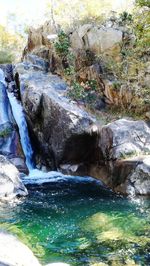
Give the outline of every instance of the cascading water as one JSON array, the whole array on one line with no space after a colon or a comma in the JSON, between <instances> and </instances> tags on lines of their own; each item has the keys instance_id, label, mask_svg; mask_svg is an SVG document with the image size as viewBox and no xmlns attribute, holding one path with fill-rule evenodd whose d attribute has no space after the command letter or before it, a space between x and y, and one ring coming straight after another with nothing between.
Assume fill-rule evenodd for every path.
<instances>
[{"instance_id":1,"label":"cascading water","mask_svg":"<svg viewBox=\"0 0 150 266\"><path fill-rule=\"evenodd\" d=\"M12 108L12 113L13 111L14 118L18 126L19 130L20 137L23 151L26 158L26 164L29 170L30 172L30 170L34 169L33 156L33 151L31 145L29 136L28 132L27 125L24 113L23 108L20 102L15 98L13 94L8 91L7 90L7 94Z\"/></svg>"},{"instance_id":2,"label":"cascading water","mask_svg":"<svg viewBox=\"0 0 150 266\"><path fill-rule=\"evenodd\" d=\"M6 85L4 72L0 68L0 87L1 91L0 91L2 95L1 100L2 102L0 106L1 106L1 113L0 117L3 123L7 122L9 121L8 112L8 106L6 105L10 104L11 106L13 115L16 122L18 126L19 130L22 147L24 154L26 158L26 164L29 170L29 171L33 169L34 169L33 156L33 151L31 145L27 127L27 125L24 113L23 108L20 102L14 97L13 93L9 92L7 89ZM5 95L5 98L9 99L9 103L8 104L4 98ZM8 98L6 97L7 95L8 97Z\"/></svg>"},{"instance_id":3,"label":"cascading water","mask_svg":"<svg viewBox=\"0 0 150 266\"><path fill-rule=\"evenodd\" d=\"M6 90L5 85L6 87L5 80L5 79L3 71L0 68L0 122L3 124L7 122L9 122L8 106L8 104Z\"/></svg>"},{"instance_id":4,"label":"cascading water","mask_svg":"<svg viewBox=\"0 0 150 266\"><path fill-rule=\"evenodd\" d=\"M23 182L26 184L38 184L50 182L56 182L62 180L60 181L72 180L75 182L94 182L99 183L101 186L103 182L94 180L92 177L84 177L76 176L76 179L72 176L67 176L55 171L45 172L41 171L34 167L33 156L33 151L30 140L28 132L27 124L23 108L21 104L16 98L13 93L14 92L9 92L9 89L7 89L4 74L2 70L0 68L0 80L2 80L3 85L8 96L9 102L11 106L13 115L16 122L18 126L23 151L26 158L26 164L28 168L29 172L28 176L23 177Z\"/></svg>"}]
</instances>

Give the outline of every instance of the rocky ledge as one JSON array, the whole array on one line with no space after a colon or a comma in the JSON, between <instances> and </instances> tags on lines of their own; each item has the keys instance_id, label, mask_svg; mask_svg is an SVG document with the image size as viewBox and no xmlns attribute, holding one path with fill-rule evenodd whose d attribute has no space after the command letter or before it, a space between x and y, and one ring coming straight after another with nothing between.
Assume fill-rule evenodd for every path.
<instances>
[{"instance_id":1,"label":"rocky ledge","mask_svg":"<svg viewBox=\"0 0 150 266\"><path fill-rule=\"evenodd\" d=\"M9 201L17 196L18 197L25 196L28 194L26 189L21 180L19 176L20 175L19 172L15 166L7 160L4 156L0 155L0 200L5 201Z\"/></svg>"},{"instance_id":2,"label":"rocky ledge","mask_svg":"<svg viewBox=\"0 0 150 266\"><path fill-rule=\"evenodd\" d=\"M41 266L41 265L30 249L25 245L22 243L14 236L5 232L0 232L0 265L3 266ZM63 263L53 263L51 264L46 265L48 266L65 266L70 265Z\"/></svg>"},{"instance_id":3,"label":"rocky ledge","mask_svg":"<svg viewBox=\"0 0 150 266\"><path fill-rule=\"evenodd\" d=\"M25 62L16 66L15 71L19 73L20 81L20 86L22 97L22 101L28 122L33 142L34 149L37 156L36 160L38 165L44 165L51 170L55 170L64 165L68 164L84 166L91 163L95 158L94 154L96 149L97 135L97 127L95 123L95 119L76 104L69 99L66 98L67 86L65 82L56 75L38 70L36 70L32 63Z\"/></svg>"},{"instance_id":4,"label":"rocky ledge","mask_svg":"<svg viewBox=\"0 0 150 266\"><path fill-rule=\"evenodd\" d=\"M40 168L44 167L50 170L60 170L64 173L76 175L89 175L101 179L109 187L113 188L113 190L125 194L136 194L145 195L150 194L150 170L149 166L150 158L150 129L147 123L143 121L134 121L130 119L121 119L106 125L97 122L95 118L83 110L83 108L66 97L68 88L65 82L56 75L45 72L45 65L43 68L40 60L33 62L34 55L26 61L17 65L14 72L18 74L20 81L20 86L22 102L25 110L30 130L32 141L37 155L36 160L37 166ZM35 65L40 62L40 68Z\"/></svg>"}]
</instances>

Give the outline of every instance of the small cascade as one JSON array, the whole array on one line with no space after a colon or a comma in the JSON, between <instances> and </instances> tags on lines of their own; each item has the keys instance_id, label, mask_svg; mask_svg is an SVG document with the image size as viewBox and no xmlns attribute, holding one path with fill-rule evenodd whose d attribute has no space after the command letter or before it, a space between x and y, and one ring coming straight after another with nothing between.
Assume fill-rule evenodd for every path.
<instances>
[{"instance_id":1,"label":"small cascade","mask_svg":"<svg viewBox=\"0 0 150 266\"><path fill-rule=\"evenodd\" d=\"M6 68L6 78L5 80L5 75L2 69L0 69L0 96L1 94L0 101L1 101L0 108L0 121L4 123L10 121L9 116L9 109L11 108L13 119L15 119L17 125L18 125L21 143L24 154L26 158L26 164L29 170L29 171L33 169L34 169L33 156L33 151L31 145L26 121L22 105L21 104L14 95L14 90L16 91L17 89L14 82L13 77L13 72L12 65L7 65ZM12 83L14 84L12 86L11 82Z\"/></svg>"},{"instance_id":2,"label":"small cascade","mask_svg":"<svg viewBox=\"0 0 150 266\"><path fill-rule=\"evenodd\" d=\"M18 126L19 130L20 137L23 151L26 158L26 164L29 170L29 171L33 169L34 169L33 156L33 151L31 145L29 136L28 131L27 125L24 113L23 108L21 104L15 97L12 92L7 91L7 93L12 110L14 118Z\"/></svg>"},{"instance_id":3,"label":"small cascade","mask_svg":"<svg viewBox=\"0 0 150 266\"><path fill-rule=\"evenodd\" d=\"M5 86L6 87L4 74L2 70L0 68L0 120L1 124L3 124L9 122L8 111L8 102L7 97L6 90Z\"/></svg>"}]
</instances>

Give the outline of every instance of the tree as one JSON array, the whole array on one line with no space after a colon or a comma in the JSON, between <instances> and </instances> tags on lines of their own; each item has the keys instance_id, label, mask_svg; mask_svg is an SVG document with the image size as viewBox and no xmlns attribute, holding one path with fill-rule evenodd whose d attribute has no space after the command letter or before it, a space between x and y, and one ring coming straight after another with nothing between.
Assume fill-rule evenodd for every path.
<instances>
[{"instance_id":1,"label":"tree","mask_svg":"<svg viewBox=\"0 0 150 266\"><path fill-rule=\"evenodd\" d=\"M148 0L136 0L136 4L140 6L141 7L146 7L150 8L150 1Z\"/></svg>"}]
</instances>

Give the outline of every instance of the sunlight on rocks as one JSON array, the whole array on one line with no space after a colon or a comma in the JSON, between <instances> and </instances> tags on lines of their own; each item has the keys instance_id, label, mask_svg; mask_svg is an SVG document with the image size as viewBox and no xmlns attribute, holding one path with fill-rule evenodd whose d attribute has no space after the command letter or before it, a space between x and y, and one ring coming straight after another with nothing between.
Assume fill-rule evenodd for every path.
<instances>
[{"instance_id":1,"label":"sunlight on rocks","mask_svg":"<svg viewBox=\"0 0 150 266\"><path fill-rule=\"evenodd\" d=\"M108 264L101 262L96 262L98 263L93 263L89 265L91 266L108 266Z\"/></svg>"},{"instance_id":2,"label":"sunlight on rocks","mask_svg":"<svg viewBox=\"0 0 150 266\"><path fill-rule=\"evenodd\" d=\"M120 230L116 228L112 228L111 230L102 232L101 234L97 236L97 240L101 241L110 240L115 240L122 239L123 237L123 232Z\"/></svg>"},{"instance_id":3,"label":"sunlight on rocks","mask_svg":"<svg viewBox=\"0 0 150 266\"><path fill-rule=\"evenodd\" d=\"M79 249L81 250L88 249L86 248L90 247L91 243L88 239L84 238L80 238L79 240L78 238L79 245Z\"/></svg>"}]
</instances>

